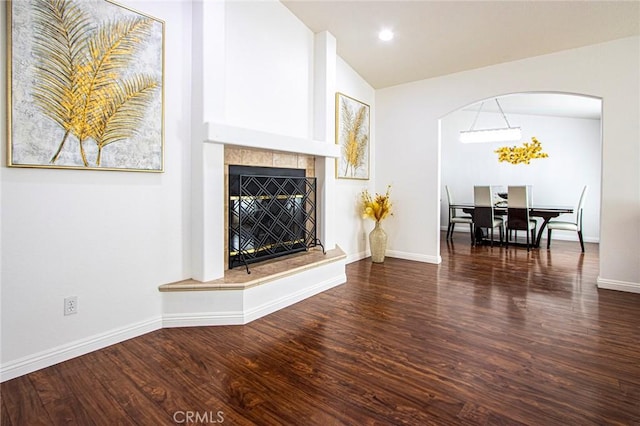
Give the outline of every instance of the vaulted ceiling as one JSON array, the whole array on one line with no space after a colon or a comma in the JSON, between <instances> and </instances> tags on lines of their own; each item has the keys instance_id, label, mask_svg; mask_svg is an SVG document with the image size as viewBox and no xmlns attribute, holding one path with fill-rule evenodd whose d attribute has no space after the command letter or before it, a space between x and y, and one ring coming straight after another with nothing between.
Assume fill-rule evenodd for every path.
<instances>
[{"instance_id":1,"label":"vaulted ceiling","mask_svg":"<svg viewBox=\"0 0 640 426\"><path fill-rule=\"evenodd\" d=\"M640 34L640 1L508 1L364 1L360 0L342 1L284 0L283 4L314 32L328 31L336 37L338 54L367 81L377 89L417 80L429 78L613 40ZM389 42L380 41L376 35L383 27L395 31L395 38Z\"/></svg>"}]
</instances>

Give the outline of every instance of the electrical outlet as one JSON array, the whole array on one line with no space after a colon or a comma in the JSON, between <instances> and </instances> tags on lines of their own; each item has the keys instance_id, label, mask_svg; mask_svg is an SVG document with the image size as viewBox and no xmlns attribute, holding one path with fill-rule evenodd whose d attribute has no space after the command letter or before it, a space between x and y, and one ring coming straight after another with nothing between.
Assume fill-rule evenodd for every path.
<instances>
[{"instance_id":1,"label":"electrical outlet","mask_svg":"<svg viewBox=\"0 0 640 426\"><path fill-rule=\"evenodd\" d=\"M75 314L78 312L78 297L76 296L71 296L64 299L64 315L68 315Z\"/></svg>"}]
</instances>

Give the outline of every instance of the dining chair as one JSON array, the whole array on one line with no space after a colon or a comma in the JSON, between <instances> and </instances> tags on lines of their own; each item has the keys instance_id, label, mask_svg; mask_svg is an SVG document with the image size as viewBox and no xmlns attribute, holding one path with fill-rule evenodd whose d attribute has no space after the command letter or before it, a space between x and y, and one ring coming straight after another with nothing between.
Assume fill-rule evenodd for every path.
<instances>
[{"instance_id":1,"label":"dining chair","mask_svg":"<svg viewBox=\"0 0 640 426\"><path fill-rule=\"evenodd\" d=\"M496 217L495 215L493 199L493 192L491 186L474 186L474 205L473 222L474 228L487 228L490 232L490 236L491 246L493 246L494 238L494 229L499 228L500 243L503 243L504 229L504 220L500 217Z\"/></svg>"},{"instance_id":2,"label":"dining chair","mask_svg":"<svg viewBox=\"0 0 640 426\"><path fill-rule=\"evenodd\" d=\"M537 220L530 218L531 196L530 186L508 186L507 222L506 227L506 245L508 246L512 230L515 234L513 242L517 241L517 231L522 230L526 231L526 247L528 252L535 243L537 226Z\"/></svg>"},{"instance_id":3,"label":"dining chair","mask_svg":"<svg viewBox=\"0 0 640 426\"><path fill-rule=\"evenodd\" d=\"M472 244L474 239L473 232L473 220L472 216L468 215L458 215L457 208L453 207L454 203L454 199L448 186L445 185L445 191L446 191L449 208L449 219L447 232L446 237L447 240L452 238L456 222L457 223L469 224L470 229L470 233Z\"/></svg>"},{"instance_id":4,"label":"dining chair","mask_svg":"<svg viewBox=\"0 0 640 426\"><path fill-rule=\"evenodd\" d=\"M575 221L562 221L550 220L547 225L547 249L550 249L552 230L560 230L577 232L582 252L585 252L582 230L582 225L583 209L588 187L586 184L583 188L576 211Z\"/></svg>"}]
</instances>

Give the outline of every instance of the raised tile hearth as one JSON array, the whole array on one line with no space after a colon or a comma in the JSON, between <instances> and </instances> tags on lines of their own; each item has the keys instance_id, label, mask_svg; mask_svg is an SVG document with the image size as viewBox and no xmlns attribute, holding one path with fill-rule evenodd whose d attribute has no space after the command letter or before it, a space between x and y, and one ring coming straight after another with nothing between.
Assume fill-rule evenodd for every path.
<instances>
[{"instance_id":1,"label":"raised tile hearth","mask_svg":"<svg viewBox=\"0 0 640 426\"><path fill-rule=\"evenodd\" d=\"M324 253L319 249L294 254L253 265L249 275L243 267L226 271L223 278L206 282L189 279L162 285L158 288L161 292L186 291L229 290L247 289L308 270L314 269L330 263L346 260L346 254L338 247Z\"/></svg>"},{"instance_id":2,"label":"raised tile hearth","mask_svg":"<svg viewBox=\"0 0 640 426\"><path fill-rule=\"evenodd\" d=\"M242 325L308 298L346 282L346 254L337 247L324 254L319 250L299 253L258 264L253 268L251 274L247 274L245 270L227 270L223 278L205 282L186 280L160 286L163 305L163 327L209 326L218 325Z\"/></svg>"}]
</instances>

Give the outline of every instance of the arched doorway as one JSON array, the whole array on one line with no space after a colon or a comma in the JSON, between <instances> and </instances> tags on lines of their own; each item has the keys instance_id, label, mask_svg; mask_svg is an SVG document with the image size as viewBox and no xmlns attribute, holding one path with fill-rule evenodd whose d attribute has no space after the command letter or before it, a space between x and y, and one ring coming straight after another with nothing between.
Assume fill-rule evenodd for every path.
<instances>
[{"instance_id":1,"label":"arched doorway","mask_svg":"<svg viewBox=\"0 0 640 426\"><path fill-rule=\"evenodd\" d=\"M458 201L473 202L473 185L481 184L501 186L524 184L532 186L534 202L541 205L566 206L575 206L583 186L589 185L589 193L584 212L584 233L586 242L600 242L600 197L602 153L602 100L596 97L564 93L529 92L503 95L485 99L463 107L440 118L441 176L441 194L447 184ZM506 127L505 115L511 127L521 127L522 139L517 141L464 144L460 142L460 131L469 130L475 121L474 129ZM498 161L497 148L531 142L531 137L536 137L549 157L533 160L528 164L511 164ZM441 204L440 227L446 229L448 222L446 198ZM554 233L554 238L572 240L577 238L575 233ZM468 227L460 227L455 231L468 232Z\"/></svg>"}]
</instances>

